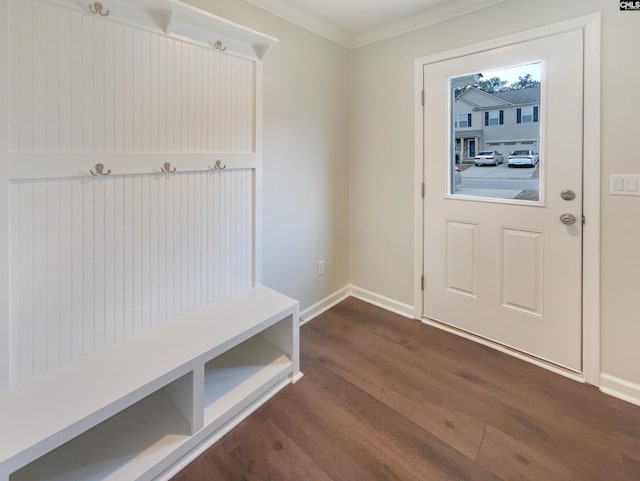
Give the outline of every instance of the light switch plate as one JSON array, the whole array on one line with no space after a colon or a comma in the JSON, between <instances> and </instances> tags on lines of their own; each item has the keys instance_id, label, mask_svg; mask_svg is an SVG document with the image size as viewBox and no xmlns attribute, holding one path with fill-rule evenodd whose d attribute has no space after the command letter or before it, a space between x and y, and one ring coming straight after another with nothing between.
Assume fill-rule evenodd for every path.
<instances>
[{"instance_id":1,"label":"light switch plate","mask_svg":"<svg viewBox=\"0 0 640 481\"><path fill-rule=\"evenodd\" d=\"M640 175L624 174L610 174L610 195L633 196L640 196Z\"/></svg>"}]
</instances>

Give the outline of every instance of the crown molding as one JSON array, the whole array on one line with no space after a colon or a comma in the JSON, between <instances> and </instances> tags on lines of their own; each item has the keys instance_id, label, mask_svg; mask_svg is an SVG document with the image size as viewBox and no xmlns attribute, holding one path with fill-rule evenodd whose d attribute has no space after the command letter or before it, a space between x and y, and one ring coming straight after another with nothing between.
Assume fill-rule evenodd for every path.
<instances>
[{"instance_id":1,"label":"crown molding","mask_svg":"<svg viewBox=\"0 0 640 481\"><path fill-rule=\"evenodd\" d=\"M508 0L450 0L421 11L384 24L380 26L366 31L351 38L350 48L355 48L360 47L387 39L432 25L504 2Z\"/></svg>"},{"instance_id":2,"label":"crown molding","mask_svg":"<svg viewBox=\"0 0 640 481\"><path fill-rule=\"evenodd\" d=\"M285 3L275 0L245 0L245 1L311 32L347 48L353 48L351 35L334 25L315 16L303 9L289 2Z\"/></svg>"},{"instance_id":3,"label":"crown molding","mask_svg":"<svg viewBox=\"0 0 640 481\"><path fill-rule=\"evenodd\" d=\"M384 24L356 35L352 35L346 31L313 15L304 9L290 2L283 2L279 0L245 0L245 1L329 40L349 49L360 47L413 31L485 8L509 0L451 0L441 3L418 12Z\"/></svg>"}]
</instances>

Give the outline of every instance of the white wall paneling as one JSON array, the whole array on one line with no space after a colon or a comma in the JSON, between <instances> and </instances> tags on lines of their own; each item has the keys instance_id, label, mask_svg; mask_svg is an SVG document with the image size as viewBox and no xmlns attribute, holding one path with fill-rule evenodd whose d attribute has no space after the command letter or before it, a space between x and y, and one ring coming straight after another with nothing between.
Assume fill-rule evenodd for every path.
<instances>
[{"instance_id":1,"label":"white wall paneling","mask_svg":"<svg viewBox=\"0 0 640 481\"><path fill-rule=\"evenodd\" d=\"M178 2L165 0L155 4L165 15L166 25L149 25L151 4L145 0L109 1L110 17L91 15L84 4L65 0L0 0L3 22L21 27L10 29L0 57L0 66L7 71L2 122L9 122L1 137L3 159L0 175L8 187L6 221L7 270L0 272L1 295L10 296L6 316L0 316L0 353L0 391L43 372L225 297L240 293L259 282L260 172L261 58L274 40ZM208 42L217 37L229 43L228 52L213 48ZM111 175L94 177L89 172L100 162ZM166 174L159 170L168 161L176 173Z\"/></svg>"},{"instance_id":2,"label":"white wall paneling","mask_svg":"<svg viewBox=\"0 0 640 481\"><path fill-rule=\"evenodd\" d=\"M108 19L40 0L12 0L11 22L21 27L10 39L10 90L14 95L10 107L10 125L9 148L11 153L199 153L206 152L229 153L255 153L255 102L256 62L112 21ZM63 176L76 174L69 172L58 172Z\"/></svg>"},{"instance_id":3,"label":"white wall paneling","mask_svg":"<svg viewBox=\"0 0 640 481\"><path fill-rule=\"evenodd\" d=\"M223 298L242 292L253 284L253 170L236 170L216 172L193 172L180 174L120 176L97 179L20 180L11 182L12 341L15 346L12 379L16 384L36 374Z\"/></svg>"}]
</instances>

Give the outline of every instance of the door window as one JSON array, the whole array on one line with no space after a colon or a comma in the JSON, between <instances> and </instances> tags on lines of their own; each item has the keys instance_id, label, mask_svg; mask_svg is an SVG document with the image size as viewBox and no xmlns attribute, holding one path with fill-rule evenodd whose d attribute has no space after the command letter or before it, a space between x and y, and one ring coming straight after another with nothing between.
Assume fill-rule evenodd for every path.
<instances>
[{"instance_id":1,"label":"door window","mask_svg":"<svg viewBox=\"0 0 640 481\"><path fill-rule=\"evenodd\" d=\"M533 202L540 202L541 162L545 161L540 154L540 111L542 87L541 82L542 64L538 62L514 67L491 70L475 74L451 78L450 132L451 144L449 159L450 184L449 195ZM477 114L480 121L472 130L469 120ZM469 149L459 149L466 144Z\"/></svg>"}]
</instances>

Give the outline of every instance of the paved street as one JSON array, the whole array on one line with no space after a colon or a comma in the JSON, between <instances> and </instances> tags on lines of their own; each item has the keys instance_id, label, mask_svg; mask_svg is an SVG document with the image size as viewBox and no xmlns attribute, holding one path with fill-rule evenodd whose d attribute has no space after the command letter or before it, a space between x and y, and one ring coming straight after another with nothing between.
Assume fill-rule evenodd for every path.
<instances>
[{"instance_id":1,"label":"paved street","mask_svg":"<svg viewBox=\"0 0 640 481\"><path fill-rule=\"evenodd\" d=\"M507 198L512 199L517 197L523 192L539 191L539 181L536 168L508 168L506 162L497 166L472 166L468 167L462 171L462 182L456 187L456 194L490 197Z\"/></svg>"}]
</instances>

